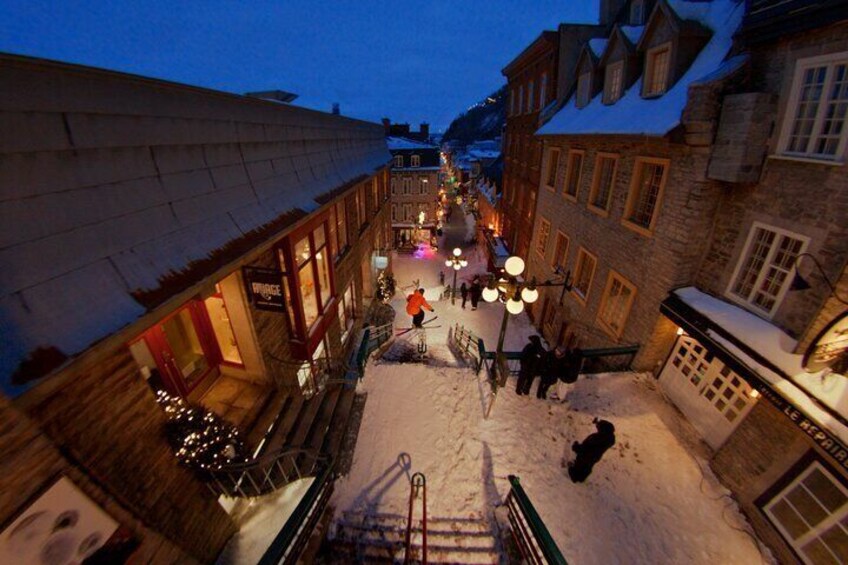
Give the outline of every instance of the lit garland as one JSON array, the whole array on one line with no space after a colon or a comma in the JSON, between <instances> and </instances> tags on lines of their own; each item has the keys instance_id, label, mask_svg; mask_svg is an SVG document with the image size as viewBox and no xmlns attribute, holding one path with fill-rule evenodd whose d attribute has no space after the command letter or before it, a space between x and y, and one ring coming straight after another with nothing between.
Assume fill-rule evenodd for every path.
<instances>
[{"instance_id":1,"label":"lit garland","mask_svg":"<svg viewBox=\"0 0 848 565\"><path fill-rule=\"evenodd\" d=\"M167 418L166 433L169 442L172 446L180 463L195 469L206 470L220 469L224 464L245 462L249 459L246 448L237 428L204 408L187 404L183 399L161 390L157 392L157 401L163 408Z\"/></svg>"},{"instance_id":2,"label":"lit garland","mask_svg":"<svg viewBox=\"0 0 848 565\"><path fill-rule=\"evenodd\" d=\"M378 276L377 281L376 298L386 305L389 302L395 294L396 288L396 282L393 276L385 271L382 271Z\"/></svg>"}]
</instances>

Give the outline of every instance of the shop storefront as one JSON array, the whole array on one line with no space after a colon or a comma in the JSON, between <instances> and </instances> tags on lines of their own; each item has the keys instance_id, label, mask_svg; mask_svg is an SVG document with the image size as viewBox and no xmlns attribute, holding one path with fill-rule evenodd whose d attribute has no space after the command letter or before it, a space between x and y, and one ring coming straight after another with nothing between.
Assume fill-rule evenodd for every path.
<instances>
[{"instance_id":1,"label":"shop storefront","mask_svg":"<svg viewBox=\"0 0 848 565\"><path fill-rule=\"evenodd\" d=\"M794 352L797 343L768 321L738 307L689 287L673 291L660 307L663 314L679 326L678 337L658 377L662 389L715 451L712 468L745 507L761 537L773 540L787 554L805 563L845 563L848 557L848 423L838 407L847 388L844 373L848 331L835 331L839 318L829 325L804 354Z\"/></svg>"}]
</instances>

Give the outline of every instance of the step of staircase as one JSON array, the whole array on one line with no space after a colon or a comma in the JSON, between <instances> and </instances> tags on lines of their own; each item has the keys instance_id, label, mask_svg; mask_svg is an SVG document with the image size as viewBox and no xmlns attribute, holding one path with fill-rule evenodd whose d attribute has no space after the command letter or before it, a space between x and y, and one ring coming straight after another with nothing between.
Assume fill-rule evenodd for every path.
<instances>
[{"instance_id":1,"label":"step of staircase","mask_svg":"<svg viewBox=\"0 0 848 565\"><path fill-rule=\"evenodd\" d=\"M283 411L285 406L291 399L290 394L286 391L276 390L269 394L255 418L252 422L245 422L241 429L248 430L245 436L245 441L251 450L255 450L270 434L279 416Z\"/></svg>"},{"instance_id":2,"label":"step of staircase","mask_svg":"<svg viewBox=\"0 0 848 565\"><path fill-rule=\"evenodd\" d=\"M402 562L405 553L406 517L398 514L349 512L343 512L342 517L335 522L336 532L332 544L335 555L344 555L356 562ZM427 526L427 563L498 564L502 562L501 551L497 539L490 526L485 520L472 518L428 517ZM410 557L414 563L423 560L423 531L419 520L414 525L411 532Z\"/></svg>"}]
</instances>

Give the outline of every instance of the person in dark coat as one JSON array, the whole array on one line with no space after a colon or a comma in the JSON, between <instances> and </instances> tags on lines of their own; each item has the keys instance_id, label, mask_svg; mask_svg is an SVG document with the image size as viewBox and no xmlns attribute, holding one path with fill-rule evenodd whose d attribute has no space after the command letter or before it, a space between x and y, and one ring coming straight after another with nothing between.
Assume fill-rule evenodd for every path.
<instances>
[{"instance_id":1,"label":"person in dark coat","mask_svg":"<svg viewBox=\"0 0 848 565\"><path fill-rule=\"evenodd\" d=\"M540 364L545 352L539 336L534 335L529 337L529 343L522 349L520 360L520 368L516 391L517 395L529 395L533 380L538 373Z\"/></svg>"},{"instance_id":2,"label":"person in dark coat","mask_svg":"<svg viewBox=\"0 0 848 565\"><path fill-rule=\"evenodd\" d=\"M555 389L556 398L562 403L566 402L566 397L572 385L577 381L583 362L583 354L579 347L576 335L572 334L567 341L565 369L563 373L559 374Z\"/></svg>"},{"instance_id":3,"label":"person in dark coat","mask_svg":"<svg viewBox=\"0 0 848 565\"><path fill-rule=\"evenodd\" d=\"M482 287L479 278L475 277L473 281L469 291L471 300L472 310L476 310L479 301L482 293Z\"/></svg>"},{"instance_id":4,"label":"person in dark coat","mask_svg":"<svg viewBox=\"0 0 848 565\"><path fill-rule=\"evenodd\" d=\"M461 285L460 289L460 293L462 300L462 309L466 309L466 302L468 297L469 291L467 286L465 282L464 281Z\"/></svg>"},{"instance_id":5,"label":"person in dark coat","mask_svg":"<svg viewBox=\"0 0 848 565\"><path fill-rule=\"evenodd\" d=\"M615 444L615 427L610 421L593 419L596 426L597 432L590 435L581 443L575 441L572 445L572 449L577 455L576 459L568 464L568 470L569 476L574 483L583 482L589 477L595 464L602 458L603 454Z\"/></svg>"},{"instance_id":6,"label":"person in dark coat","mask_svg":"<svg viewBox=\"0 0 848 565\"><path fill-rule=\"evenodd\" d=\"M542 361L542 365L540 373L541 378L537 392L537 398L542 399L546 399L548 390L558 379L560 375L564 374L567 370L567 360L565 347L560 346L546 353Z\"/></svg>"}]
</instances>

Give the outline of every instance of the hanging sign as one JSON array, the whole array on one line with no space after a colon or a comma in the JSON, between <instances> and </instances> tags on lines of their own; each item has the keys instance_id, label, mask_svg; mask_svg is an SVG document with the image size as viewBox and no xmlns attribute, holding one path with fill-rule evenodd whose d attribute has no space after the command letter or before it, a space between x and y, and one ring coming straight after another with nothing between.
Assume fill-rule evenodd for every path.
<instances>
[{"instance_id":1,"label":"hanging sign","mask_svg":"<svg viewBox=\"0 0 848 565\"><path fill-rule=\"evenodd\" d=\"M807 349L803 359L803 366L805 370L812 373L828 369L833 372L844 376L848 375L848 310L830 322L816 337Z\"/></svg>"},{"instance_id":2,"label":"hanging sign","mask_svg":"<svg viewBox=\"0 0 848 565\"><path fill-rule=\"evenodd\" d=\"M278 270L253 267L243 267L243 272L250 301L257 309L278 312L286 312L285 303L282 285L283 274Z\"/></svg>"}]
</instances>

